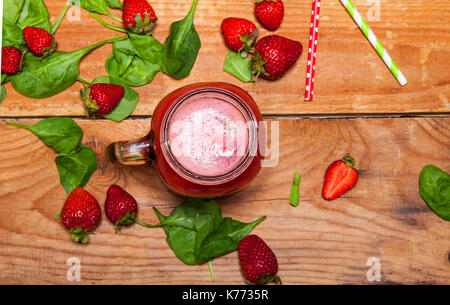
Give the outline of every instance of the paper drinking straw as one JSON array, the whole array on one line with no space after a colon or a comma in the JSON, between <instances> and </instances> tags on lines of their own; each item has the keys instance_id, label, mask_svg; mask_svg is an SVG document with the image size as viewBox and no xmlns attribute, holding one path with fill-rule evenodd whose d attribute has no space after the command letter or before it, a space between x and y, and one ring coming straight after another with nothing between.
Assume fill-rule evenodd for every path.
<instances>
[{"instance_id":1,"label":"paper drinking straw","mask_svg":"<svg viewBox=\"0 0 450 305\"><path fill-rule=\"evenodd\" d=\"M312 101L313 97L314 79L316 64L316 57L318 37L319 14L320 12L320 0L313 0L312 9L310 36L308 52L308 59L306 79L305 94L305 101Z\"/></svg>"},{"instance_id":2,"label":"paper drinking straw","mask_svg":"<svg viewBox=\"0 0 450 305\"><path fill-rule=\"evenodd\" d=\"M407 85L407 80L403 74L399 69L381 43L377 38L370 28L366 22L361 16L350 0L340 0L341 2L352 17L361 30L382 59L386 65L390 70L401 86Z\"/></svg>"}]
</instances>

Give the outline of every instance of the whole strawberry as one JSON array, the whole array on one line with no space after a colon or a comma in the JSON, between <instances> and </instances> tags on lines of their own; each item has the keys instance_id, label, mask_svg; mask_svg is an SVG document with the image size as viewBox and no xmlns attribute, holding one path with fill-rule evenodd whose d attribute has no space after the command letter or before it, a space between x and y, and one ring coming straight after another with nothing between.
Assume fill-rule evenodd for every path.
<instances>
[{"instance_id":1,"label":"whole strawberry","mask_svg":"<svg viewBox=\"0 0 450 305\"><path fill-rule=\"evenodd\" d=\"M6 74L11 75L18 73L21 69L22 63L22 56L23 58L22 52L18 49L14 47L10 46L6 46L8 47L2 47L1 68L1 72Z\"/></svg>"},{"instance_id":2,"label":"whole strawberry","mask_svg":"<svg viewBox=\"0 0 450 305\"><path fill-rule=\"evenodd\" d=\"M96 116L104 115L109 113L116 108L125 93L125 91L123 87L119 85L103 83L98 83L90 86L81 90L80 92L84 102L85 108L89 117Z\"/></svg>"},{"instance_id":3,"label":"whole strawberry","mask_svg":"<svg viewBox=\"0 0 450 305\"><path fill-rule=\"evenodd\" d=\"M56 50L56 42L54 38L50 33L43 29L36 27L30 26L26 26L23 31L23 36L28 47L31 51L33 53L37 56L42 57L48 56Z\"/></svg>"},{"instance_id":4,"label":"whole strawberry","mask_svg":"<svg viewBox=\"0 0 450 305\"><path fill-rule=\"evenodd\" d=\"M255 42L258 35L258 31L255 25L250 21L246 19L242 18L228 17L223 20L221 25L221 29L226 45L232 50L236 52L243 50L247 51L247 52L251 50L251 47Z\"/></svg>"},{"instance_id":5,"label":"whole strawberry","mask_svg":"<svg viewBox=\"0 0 450 305\"><path fill-rule=\"evenodd\" d=\"M277 260L273 252L265 242L259 237L255 235L249 235L240 241L238 245L238 249L241 266L244 276L249 282L259 284L265 284L271 282L281 283L281 278L277 275L278 269L278 265Z\"/></svg>"},{"instance_id":6,"label":"whole strawberry","mask_svg":"<svg viewBox=\"0 0 450 305\"><path fill-rule=\"evenodd\" d=\"M127 192L121 187L116 185L111 185L107 191L107 197L105 203L105 213L107 217L115 226L117 231L121 231L120 230L122 226L129 226L136 222L137 207L137 203L135 199Z\"/></svg>"},{"instance_id":7,"label":"whole strawberry","mask_svg":"<svg viewBox=\"0 0 450 305\"><path fill-rule=\"evenodd\" d=\"M263 26L269 30L273 31L279 28L282 22L284 15L284 6L282 0L257 0L255 6L255 15L258 20Z\"/></svg>"},{"instance_id":8,"label":"whole strawberry","mask_svg":"<svg viewBox=\"0 0 450 305\"><path fill-rule=\"evenodd\" d=\"M154 11L151 5L145 0L125 0L123 3L123 24L126 28L134 33L139 34L145 34L150 35L155 25L157 19Z\"/></svg>"},{"instance_id":9,"label":"whole strawberry","mask_svg":"<svg viewBox=\"0 0 450 305\"><path fill-rule=\"evenodd\" d=\"M341 160L336 160L328 167L325 175L325 179L323 187L322 194L323 198L327 200L332 200L337 198L352 188L356 184L359 175L358 170L355 166L355 162L353 158L347 153Z\"/></svg>"},{"instance_id":10,"label":"whole strawberry","mask_svg":"<svg viewBox=\"0 0 450 305\"><path fill-rule=\"evenodd\" d=\"M301 43L278 35L270 35L260 39L255 45L256 53L252 61L252 70L256 76L260 76L267 79L274 80L281 78L296 62L303 51L303 47Z\"/></svg>"},{"instance_id":11,"label":"whole strawberry","mask_svg":"<svg viewBox=\"0 0 450 305\"><path fill-rule=\"evenodd\" d=\"M72 240L76 242L87 243L89 231L91 231L97 227L101 219L101 209L96 199L92 195L82 188L75 188L70 194L65 203L61 213L61 220L63 224L72 234Z\"/></svg>"}]
</instances>

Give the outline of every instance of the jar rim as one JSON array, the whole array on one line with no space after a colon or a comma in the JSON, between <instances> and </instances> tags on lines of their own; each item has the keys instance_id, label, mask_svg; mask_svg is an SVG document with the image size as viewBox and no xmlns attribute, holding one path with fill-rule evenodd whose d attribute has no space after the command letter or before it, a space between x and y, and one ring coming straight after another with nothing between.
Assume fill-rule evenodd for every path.
<instances>
[{"instance_id":1,"label":"jar rim","mask_svg":"<svg viewBox=\"0 0 450 305\"><path fill-rule=\"evenodd\" d=\"M257 153L258 124L256 116L243 99L234 93L222 88L214 87L204 87L195 89L184 94L177 98L175 102L171 105L165 114L162 121L162 127L160 133L162 152L168 163L172 169L185 179L194 183L200 184L211 185L222 184L232 180L245 171L252 162ZM197 95L207 93L219 94L229 99L226 101L234 103L244 116L247 121L248 131L248 141L245 154L239 164L227 173L215 176L203 176L192 172L187 169L181 164L177 160L170 148L170 144L168 140L169 136L169 125L174 114L184 102L190 100L193 96Z\"/></svg>"}]
</instances>

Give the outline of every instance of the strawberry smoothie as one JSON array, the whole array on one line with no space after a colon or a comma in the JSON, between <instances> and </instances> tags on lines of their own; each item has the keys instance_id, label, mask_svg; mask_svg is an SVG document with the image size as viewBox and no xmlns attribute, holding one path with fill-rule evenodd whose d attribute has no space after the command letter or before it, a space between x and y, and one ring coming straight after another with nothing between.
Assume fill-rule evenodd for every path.
<instances>
[{"instance_id":1,"label":"strawberry smoothie","mask_svg":"<svg viewBox=\"0 0 450 305\"><path fill-rule=\"evenodd\" d=\"M258 146L265 141L265 129L262 116L253 98L244 90L234 85L221 82L206 82L189 85L175 90L162 99L153 112L150 132L144 138L116 142L109 145L106 152L109 161L127 165L152 164L166 187L176 194L187 197L214 198L234 193L249 184L261 170L261 163L264 158Z\"/></svg>"},{"instance_id":2,"label":"strawberry smoothie","mask_svg":"<svg viewBox=\"0 0 450 305\"><path fill-rule=\"evenodd\" d=\"M248 152L249 133L247 125L249 119L247 115L231 101L222 96L215 96L198 94L186 100L175 109L168 126L168 143L172 154L181 167L196 176L211 177L222 176L236 169L242 162Z\"/></svg>"}]
</instances>

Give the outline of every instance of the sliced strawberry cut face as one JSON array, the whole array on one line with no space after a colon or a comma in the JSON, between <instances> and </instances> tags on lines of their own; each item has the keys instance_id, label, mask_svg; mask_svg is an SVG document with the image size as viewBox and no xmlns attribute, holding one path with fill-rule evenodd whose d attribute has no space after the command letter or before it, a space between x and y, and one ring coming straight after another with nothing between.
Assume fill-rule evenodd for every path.
<instances>
[{"instance_id":1,"label":"sliced strawberry cut face","mask_svg":"<svg viewBox=\"0 0 450 305\"><path fill-rule=\"evenodd\" d=\"M354 160L347 154L342 160L338 160L332 163L328 168L325 175L325 179L323 188L322 193L323 198L327 200L332 200L337 198L342 195L349 190L355 185L357 181L359 176L358 171L354 166Z\"/></svg>"}]
</instances>

